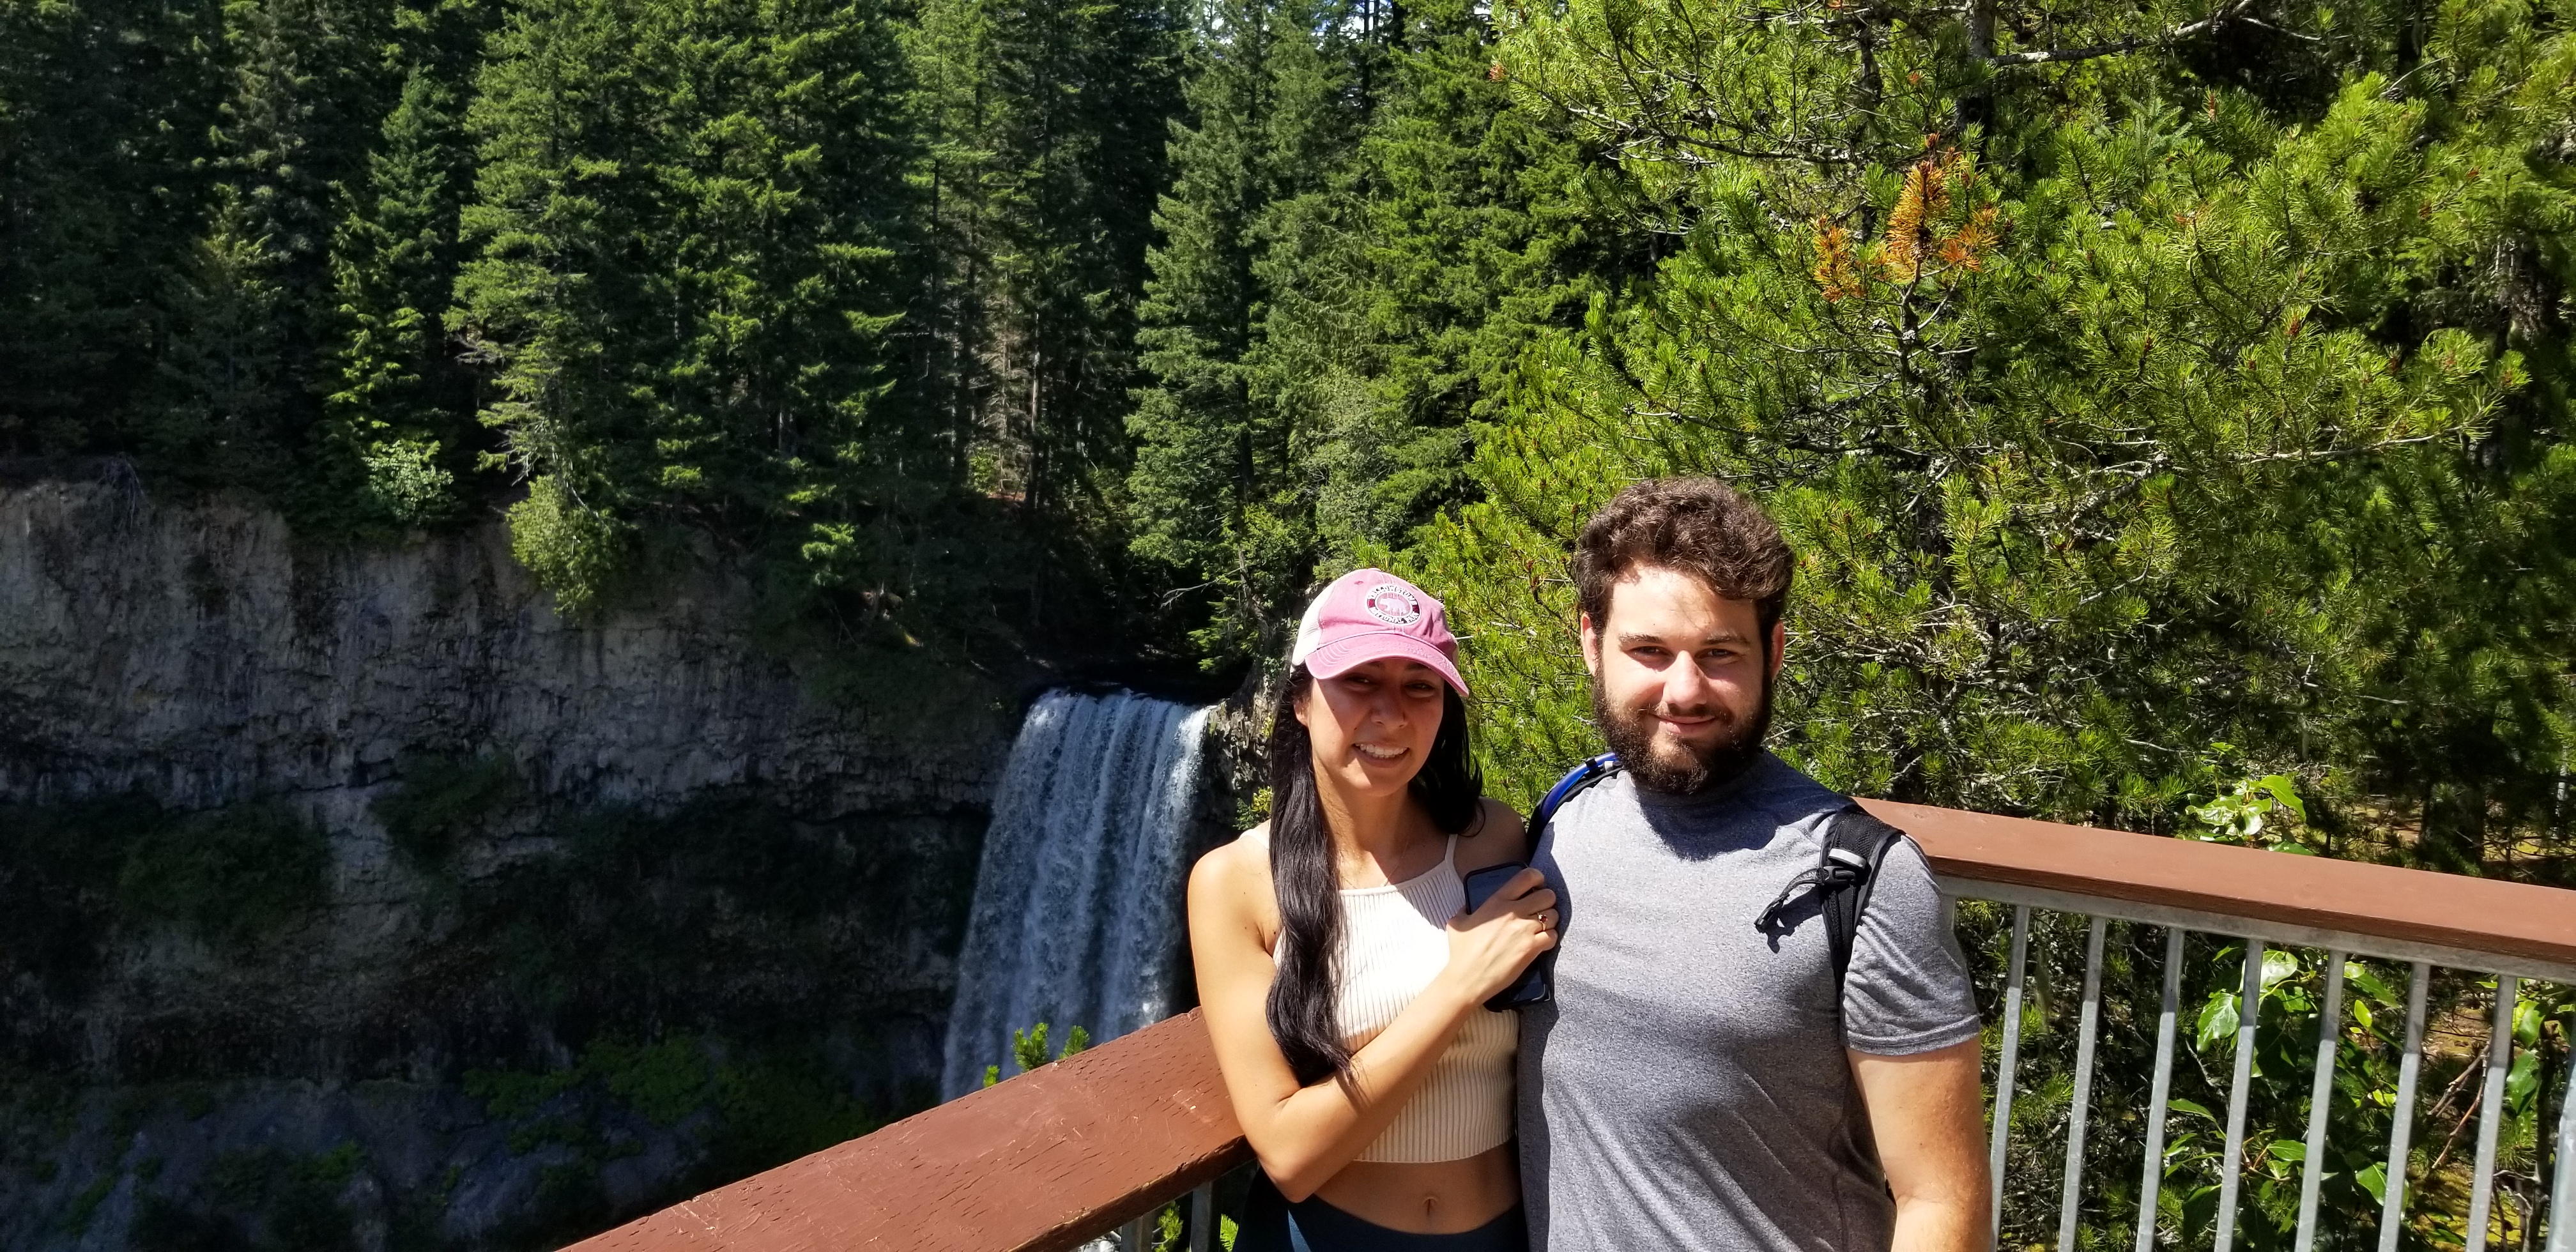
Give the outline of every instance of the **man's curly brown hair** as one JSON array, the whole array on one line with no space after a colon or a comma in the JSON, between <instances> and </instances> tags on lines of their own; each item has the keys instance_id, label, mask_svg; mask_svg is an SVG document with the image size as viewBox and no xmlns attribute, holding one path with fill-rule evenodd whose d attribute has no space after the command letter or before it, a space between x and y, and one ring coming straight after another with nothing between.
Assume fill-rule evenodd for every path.
<instances>
[{"instance_id":1,"label":"man's curly brown hair","mask_svg":"<svg viewBox=\"0 0 2576 1252\"><path fill-rule=\"evenodd\" d=\"M1758 504L1718 479L1703 477L1674 477L1642 481L1627 488L1590 518L1577 541L1573 564L1580 610L1599 628L1607 623L1613 586L1639 569L1663 566L1699 578L1724 599L1752 601L1756 608L1763 650L1767 655L1772 628L1781 617L1792 580L1794 557L1777 527Z\"/></svg>"}]
</instances>

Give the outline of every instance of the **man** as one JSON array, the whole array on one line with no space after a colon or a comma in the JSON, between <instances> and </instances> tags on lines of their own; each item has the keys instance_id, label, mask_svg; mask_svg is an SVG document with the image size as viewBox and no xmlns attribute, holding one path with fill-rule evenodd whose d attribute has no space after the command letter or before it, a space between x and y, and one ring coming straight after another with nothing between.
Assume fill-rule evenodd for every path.
<instances>
[{"instance_id":1,"label":"man","mask_svg":"<svg viewBox=\"0 0 2576 1252\"><path fill-rule=\"evenodd\" d=\"M1774 524L1750 501L1714 479L1665 479L1632 486L1588 522L1576 552L1581 637L1600 727L1625 769L1577 794L1556 815L1533 854L1563 909L1552 1002L1522 1010L1518 1125L1533 1250L1619 1252L1650 1248L1846 1252L1987 1252L1989 1203L1980 1092L1979 1022L1966 970L1926 863L1909 840L1891 847L1874 879L1838 1002L1825 923L1813 907L1765 930L1756 921L1790 881L1818 864L1825 821L1848 802L1764 750L1793 558Z\"/></svg>"}]
</instances>

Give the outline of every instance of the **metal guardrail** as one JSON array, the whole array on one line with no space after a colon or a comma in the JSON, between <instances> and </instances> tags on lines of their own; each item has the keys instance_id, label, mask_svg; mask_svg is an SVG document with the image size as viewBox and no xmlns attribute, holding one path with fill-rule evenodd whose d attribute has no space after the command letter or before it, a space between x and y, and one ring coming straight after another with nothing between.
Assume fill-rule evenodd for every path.
<instances>
[{"instance_id":1,"label":"metal guardrail","mask_svg":"<svg viewBox=\"0 0 2576 1252\"><path fill-rule=\"evenodd\" d=\"M2323 950L2327 973L2307 1132L2295 1252L2310 1252L2316 1240L2327 1103L2336 1062L2347 957L2390 959L2412 967L2378 1248L2394 1252L2407 1201L2405 1180L2432 968L2442 966L2497 975L2488 1055L2465 1252L2484 1252L2514 1006L2526 979L2576 984L2576 892L1871 800L1867 807L1917 838L1948 895L2009 905L2013 918L1991 1136L2000 1213L2034 911L2063 911L2090 919L2058 1227L2057 1252L2074 1252L2101 1012L2105 934L2112 920L2164 928L2165 956L2136 1251L2153 1252L2186 936L2196 931L2245 941L2244 1006L2258 1003L2267 947ZM774 1252L827 1248L1059 1252L1108 1235L1126 1252L1151 1247L1153 1214L1187 1196L1191 1252L1205 1252L1216 1220L1207 1182L1248 1157L1198 1014L1190 1012L918 1115L881 1131L728 1186L575 1245L582 1252ZM2213 1252L2230 1252L2237 1224L2257 1012L2239 1013ZM2576 1098L2562 1101L2546 1252L2576 1251Z\"/></svg>"},{"instance_id":2,"label":"metal guardrail","mask_svg":"<svg viewBox=\"0 0 2576 1252\"><path fill-rule=\"evenodd\" d=\"M2153 1252L2163 1144L2174 1055L2185 937L2194 930L2245 938L2244 970L2229 1096L2214 1252L2229 1252L2235 1234L2254 1042L2269 928L2202 914L2114 904L2056 893L1961 881L1943 884L1950 894L2014 905L2014 926L1990 1135L1994 1218L2000 1224L2031 916L2034 907L2084 915L2089 921L2076 1067L2058 1231L2057 1252L2073 1252L2084 1178L2082 1167L2099 1022L2103 949L2107 922L2121 919L2165 928L2164 970L2135 1252ZM2439 964L2497 975L2465 1252L2483 1252L2487 1240L2505 1077L2513 1058L2512 1024L2521 977L2498 968L2507 964L2526 969L2547 963L2504 961L2467 951L2436 961L2419 945L2372 941L2366 936L2338 936L2326 942L2299 944L2326 949L2326 981L2305 1140L2295 1252L2311 1252L2315 1243L2331 1093L2341 1034L2346 961L2353 956L2422 957L2411 961L2405 1034L2379 1230L2379 1252L2396 1252L2405 1211L2406 1177L2431 969ZM2573 1224L2564 1220L2576 1147L2576 1100L2562 1101L2549 1252L2570 1252ZM2561 973L2554 981L2576 983L2576 975Z\"/></svg>"},{"instance_id":3,"label":"metal guardrail","mask_svg":"<svg viewBox=\"0 0 2576 1252\"><path fill-rule=\"evenodd\" d=\"M2506 1073L2513 1061L2512 1023L2523 981L2576 982L2576 892L1895 804L1868 802L1883 819L1917 833L1949 897L2010 904L2014 917L1991 1120L1992 1216L2000 1230L2032 911L2041 908L2089 920L2073 1089L2059 1208L2056 1252L2074 1252L2084 1177L2084 1152L2098 1035L2105 933L2113 919L2165 930L2163 977L2134 1252L2153 1252L2186 937L2194 931L2244 940L2244 959L2212 1252L2231 1252L2241 1195L2247 1108L2266 950L2274 946L2323 950L2326 976L2305 1138L2294 1252L2315 1248L2332 1087L2342 1031L2346 961L2363 956L2404 962L2412 968L2378 1232L2378 1252L2396 1252L2406 1213L2407 1171L2432 969L2443 966L2493 975L2496 980L2464 1252L2486 1252ZM2576 1252L2576 1223L2566 1219L2576 1182L2576 1066L2572 1066L2557 1133L2547 1252Z\"/></svg>"}]
</instances>

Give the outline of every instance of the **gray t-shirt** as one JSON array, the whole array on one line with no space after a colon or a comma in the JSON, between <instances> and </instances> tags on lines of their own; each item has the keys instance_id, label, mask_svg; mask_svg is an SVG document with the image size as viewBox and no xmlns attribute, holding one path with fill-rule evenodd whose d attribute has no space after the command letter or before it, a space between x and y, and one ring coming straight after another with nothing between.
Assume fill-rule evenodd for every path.
<instances>
[{"instance_id":1,"label":"gray t-shirt","mask_svg":"<svg viewBox=\"0 0 2576 1252\"><path fill-rule=\"evenodd\" d=\"M1756 918L1791 879L1817 863L1823 823L1846 799L1768 755L1730 785L1690 798L1642 792L1625 773L1594 785L1561 809L1532 858L1562 898L1562 933L1551 1002L1522 1009L1518 1099L1521 1166L1534 1250L1545 1252L1626 1252L1646 1248L1832 1252L1886 1252L1895 1215L1844 1049L1895 1056L1940 1048L1976 1037L1980 1026L1967 972L1929 868L1910 840L1891 849L1878 872L1857 938L1838 1015L1825 927L1812 904L1789 915L1795 928L1775 939L1756 930Z\"/></svg>"}]
</instances>

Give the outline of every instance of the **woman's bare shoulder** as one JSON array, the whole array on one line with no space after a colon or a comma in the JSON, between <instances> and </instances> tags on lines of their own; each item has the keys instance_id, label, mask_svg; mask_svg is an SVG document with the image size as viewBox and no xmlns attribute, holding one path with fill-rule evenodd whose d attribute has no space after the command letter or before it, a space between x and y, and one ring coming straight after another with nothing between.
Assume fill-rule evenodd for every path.
<instances>
[{"instance_id":1,"label":"woman's bare shoulder","mask_svg":"<svg viewBox=\"0 0 2576 1252\"><path fill-rule=\"evenodd\" d=\"M1241 832L1234 838L1215 845L1202 858L1202 864L1215 860L1237 858L1249 856L1266 862L1269 838L1269 826L1266 820Z\"/></svg>"},{"instance_id":2,"label":"woman's bare shoulder","mask_svg":"<svg viewBox=\"0 0 2576 1252\"><path fill-rule=\"evenodd\" d=\"M1191 874L1194 893L1202 886L1222 889L1231 894L1248 890L1266 891L1269 885L1268 826L1264 822L1209 850L1200 857Z\"/></svg>"},{"instance_id":3,"label":"woman's bare shoulder","mask_svg":"<svg viewBox=\"0 0 2576 1252\"><path fill-rule=\"evenodd\" d=\"M1276 907L1272 904L1267 822L1203 853L1191 872L1189 890L1192 909L1216 909L1252 924L1255 930L1266 934L1271 927L1263 924Z\"/></svg>"}]
</instances>

